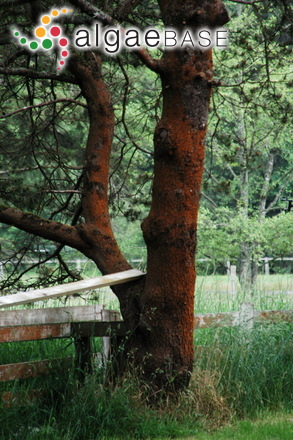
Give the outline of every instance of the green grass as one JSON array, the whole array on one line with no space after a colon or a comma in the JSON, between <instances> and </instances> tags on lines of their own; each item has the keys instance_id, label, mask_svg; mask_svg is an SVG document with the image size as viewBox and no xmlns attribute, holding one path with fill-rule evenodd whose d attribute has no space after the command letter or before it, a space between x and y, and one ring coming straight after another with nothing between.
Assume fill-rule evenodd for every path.
<instances>
[{"instance_id":1,"label":"green grass","mask_svg":"<svg viewBox=\"0 0 293 440\"><path fill-rule=\"evenodd\" d=\"M269 414L265 419L260 418L258 421L245 420L235 423L231 426L224 427L211 434L205 433L200 433L194 437L187 438L182 440L257 440L292 440L293 436L293 414L291 413L283 414L285 413Z\"/></svg>"}]
</instances>

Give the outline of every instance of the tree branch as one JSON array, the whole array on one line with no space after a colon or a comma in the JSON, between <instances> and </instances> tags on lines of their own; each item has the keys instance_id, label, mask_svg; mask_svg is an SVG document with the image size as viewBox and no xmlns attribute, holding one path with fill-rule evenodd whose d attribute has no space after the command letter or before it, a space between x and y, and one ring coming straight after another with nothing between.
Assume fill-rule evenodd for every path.
<instances>
[{"instance_id":1,"label":"tree branch","mask_svg":"<svg viewBox=\"0 0 293 440\"><path fill-rule=\"evenodd\" d=\"M143 0L125 0L117 9L114 13L115 17L120 21L122 21L126 20L128 16Z\"/></svg>"},{"instance_id":2,"label":"tree branch","mask_svg":"<svg viewBox=\"0 0 293 440\"><path fill-rule=\"evenodd\" d=\"M285 188L288 184L293 178L293 169L289 170L281 180L283 180L286 176L286 178L282 186L281 185L276 195L273 200L266 209L265 212L265 214L274 208L280 197Z\"/></svg>"},{"instance_id":3,"label":"tree branch","mask_svg":"<svg viewBox=\"0 0 293 440\"><path fill-rule=\"evenodd\" d=\"M220 183L211 172L212 171L208 170L206 166L204 166L204 170L208 175L208 177L212 179L218 186Z\"/></svg>"},{"instance_id":4,"label":"tree branch","mask_svg":"<svg viewBox=\"0 0 293 440\"><path fill-rule=\"evenodd\" d=\"M205 198L216 208L218 208L218 205L209 197L202 191L201 190L201 195Z\"/></svg>"},{"instance_id":5,"label":"tree branch","mask_svg":"<svg viewBox=\"0 0 293 440\"><path fill-rule=\"evenodd\" d=\"M82 194L82 191L76 190L44 190L42 192L46 193L50 193L67 194Z\"/></svg>"},{"instance_id":6,"label":"tree branch","mask_svg":"<svg viewBox=\"0 0 293 440\"><path fill-rule=\"evenodd\" d=\"M160 72L160 60L158 60L152 57L148 51L144 48L140 48L139 50L135 50L134 52L143 63L145 65L151 70L158 73Z\"/></svg>"},{"instance_id":7,"label":"tree branch","mask_svg":"<svg viewBox=\"0 0 293 440\"><path fill-rule=\"evenodd\" d=\"M8 7L21 5L25 4L30 3L31 0L2 0L1 3L0 8L2 8L3 9Z\"/></svg>"},{"instance_id":8,"label":"tree branch","mask_svg":"<svg viewBox=\"0 0 293 440\"><path fill-rule=\"evenodd\" d=\"M99 9L95 7L89 3L85 0L71 0L72 4L77 7L83 12L95 19L102 22L105 25L112 25L116 24L113 18ZM159 70L159 60L152 58L148 51L142 48L134 52L145 65L153 71L158 72ZM141 0L137 1L134 0L135 6L141 2ZM129 1L124 2L129 4ZM130 0L130 3L134 1L132 0Z\"/></svg>"},{"instance_id":9,"label":"tree branch","mask_svg":"<svg viewBox=\"0 0 293 440\"><path fill-rule=\"evenodd\" d=\"M80 237L76 227L63 224L59 222L48 220L34 214L22 211L16 208L12 208L8 206L0 205L0 222L16 227L21 230L46 239L57 242L61 244L70 246L82 252L84 252L86 246L84 241Z\"/></svg>"},{"instance_id":10,"label":"tree branch","mask_svg":"<svg viewBox=\"0 0 293 440\"><path fill-rule=\"evenodd\" d=\"M0 171L0 175L6 174L17 173L29 171L36 170L40 168L37 166L35 167L23 168L7 170L2 170Z\"/></svg>"}]
</instances>

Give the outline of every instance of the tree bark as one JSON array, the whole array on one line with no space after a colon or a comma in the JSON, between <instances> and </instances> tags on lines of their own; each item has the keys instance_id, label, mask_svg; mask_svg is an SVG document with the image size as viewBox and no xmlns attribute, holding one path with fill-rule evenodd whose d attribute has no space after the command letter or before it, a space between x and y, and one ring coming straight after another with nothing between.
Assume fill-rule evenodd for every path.
<instances>
[{"instance_id":1,"label":"tree bark","mask_svg":"<svg viewBox=\"0 0 293 440\"><path fill-rule=\"evenodd\" d=\"M180 389L188 384L193 365L194 349L193 343L196 233L201 183L204 164L204 143L207 127L209 101L212 84L212 50L203 51L187 49L175 51L166 51L160 63L159 72L162 84L163 102L162 116L155 130L154 175L152 202L150 213L143 223L142 228L148 251L147 273L145 288L141 297L141 312L139 328L144 337L144 343L137 348L146 377L151 377L158 388L169 386L175 389ZM172 7L171 2L159 2L166 25L174 24L182 26L191 15L191 10L180 8L177 1L173 3L177 8ZM200 24L219 25L223 24L223 16L227 20L223 6L218 2L209 2L209 7L215 7L209 11L210 22L206 24L206 14ZM194 23L195 29L200 23ZM195 19L199 19L200 13Z\"/></svg>"},{"instance_id":2,"label":"tree bark","mask_svg":"<svg viewBox=\"0 0 293 440\"><path fill-rule=\"evenodd\" d=\"M161 76L164 103L162 117L155 130L155 162L152 205L149 215L142 225L144 235L148 250L148 259L146 285L142 297L142 310L140 320L140 327L146 333L146 342L144 348L149 375L158 370L158 386L167 378L173 384L176 375L176 383L187 383L193 365L193 331L196 227L200 193L200 188L204 162L204 140L207 126L208 106L211 87L210 85L212 64L211 51L201 52L178 51L166 53L163 58Z\"/></svg>"},{"instance_id":3,"label":"tree bark","mask_svg":"<svg viewBox=\"0 0 293 440\"><path fill-rule=\"evenodd\" d=\"M102 75L102 61L100 55L90 53L85 55L85 60L78 56L72 57L69 63L69 68L78 81L83 95L86 99L89 111L90 126L84 160L84 183L82 201L84 223L76 226L80 236L88 248L88 255L96 264L103 274L114 273L131 269L130 265L121 252L113 232L109 213L108 194L109 167L115 121L110 91ZM122 316L130 332L136 327L139 319L139 304L138 297L144 283L144 278L138 282L132 282L112 287L119 300Z\"/></svg>"}]
</instances>

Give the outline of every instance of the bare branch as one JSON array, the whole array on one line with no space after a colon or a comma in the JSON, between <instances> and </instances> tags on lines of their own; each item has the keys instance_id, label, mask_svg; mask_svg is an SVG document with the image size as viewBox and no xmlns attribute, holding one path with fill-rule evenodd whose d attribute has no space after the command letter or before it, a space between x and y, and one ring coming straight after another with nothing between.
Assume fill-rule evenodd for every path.
<instances>
[{"instance_id":1,"label":"bare branch","mask_svg":"<svg viewBox=\"0 0 293 440\"><path fill-rule=\"evenodd\" d=\"M265 214L274 208L274 207L279 200L280 197L282 193L288 184L293 178L293 169L290 169L282 178L281 180L284 180L283 186L282 184L279 189L279 190L273 200L266 209L265 212ZM285 180L284 179L285 177Z\"/></svg>"},{"instance_id":2,"label":"bare branch","mask_svg":"<svg viewBox=\"0 0 293 440\"><path fill-rule=\"evenodd\" d=\"M208 174L209 178L211 178L217 185L220 184L220 183L211 172L212 171L208 170L206 166L204 166L204 169L207 174Z\"/></svg>"},{"instance_id":3,"label":"bare branch","mask_svg":"<svg viewBox=\"0 0 293 440\"><path fill-rule=\"evenodd\" d=\"M216 208L218 208L218 205L209 197L202 191L201 192L201 196L202 196L206 199Z\"/></svg>"},{"instance_id":4,"label":"bare branch","mask_svg":"<svg viewBox=\"0 0 293 440\"><path fill-rule=\"evenodd\" d=\"M37 166L35 167L24 168L16 169L6 170L2 170L0 171L0 175L4 174L17 173L22 172L36 170L40 168Z\"/></svg>"}]
</instances>

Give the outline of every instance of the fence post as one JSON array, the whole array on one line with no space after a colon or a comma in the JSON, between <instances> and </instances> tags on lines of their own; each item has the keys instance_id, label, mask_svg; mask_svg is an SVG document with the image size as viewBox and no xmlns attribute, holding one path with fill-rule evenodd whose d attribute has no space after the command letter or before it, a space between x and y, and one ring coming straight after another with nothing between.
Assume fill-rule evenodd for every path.
<instances>
[{"instance_id":1,"label":"fence post","mask_svg":"<svg viewBox=\"0 0 293 440\"><path fill-rule=\"evenodd\" d=\"M235 265L231 265L230 268L230 289L231 295L235 296L237 292L237 288L236 283L237 282L236 267Z\"/></svg>"},{"instance_id":2,"label":"fence post","mask_svg":"<svg viewBox=\"0 0 293 440\"><path fill-rule=\"evenodd\" d=\"M269 262L269 258L265 257L267 258L264 258L265 266L265 275L270 275Z\"/></svg>"},{"instance_id":3,"label":"fence post","mask_svg":"<svg viewBox=\"0 0 293 440\"><path fill-rule=\"evenodd\" d=\"M78 381L83 382L87 375L92 373L92 337L85 337L79 336L74 339L75 348L76 352L76 359L75 364L77 372Z\"/></svg>"},{"instance_id":4,"label":"fence post","mask_svg":"<svg viewBox=\"0 0 293 440\"><path fill-rule=\"evenodd\" d=\"M76 271L80 273L81 271L81 259L77 259L76 262Z\"/></svg>"},{"instance_id":5,"label":"fence post","mask_svg":"<svg viewBox=\"0 0 293 440\"><path fill-rule=\"evenodd\" d=\"M253 303L249 302L245 302L241 304L241 308L239 316L239 323L245 330L250 331L253 329L254 323L254 307Z\"/></svg>"}]
</instances>

